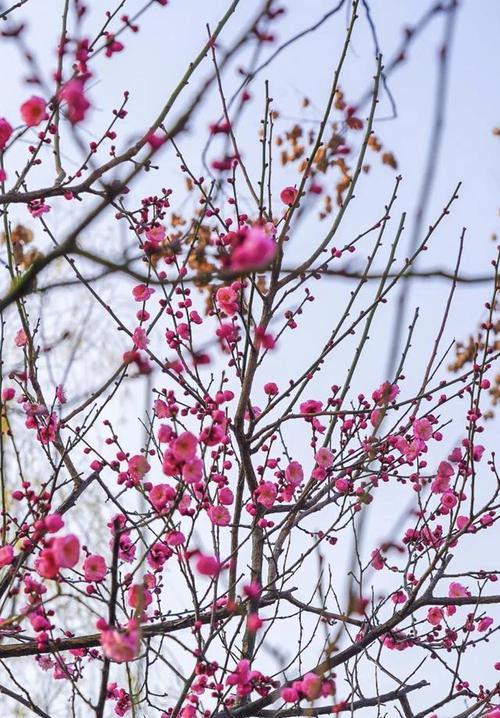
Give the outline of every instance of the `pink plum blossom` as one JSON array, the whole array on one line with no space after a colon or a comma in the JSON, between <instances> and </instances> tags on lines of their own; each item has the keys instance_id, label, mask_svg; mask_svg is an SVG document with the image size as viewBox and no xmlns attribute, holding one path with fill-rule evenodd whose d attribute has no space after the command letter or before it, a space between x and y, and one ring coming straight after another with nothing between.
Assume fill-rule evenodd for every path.
<instances>
[{"instance_id":1,"label":"pink plum blossom","mask_svg":"<svg viewBox=\"0 0 500 718\"><path fill-rule=\"evenodd\" d=\"M3 150L11 136L13 131L12 127L9 123L5 118L0 118L0 150Z\"/></svg>"},{"instance_id":2,"label":"pink plum blossom","mask_svg":"<svg viewBox=\"0 0 500 718\"><path fill-rule=\"evenodd\" d=\"M458 582L451 582L449 588L448 593L449 597L454 598L468 597L470 594L468 591L463 585Z\"/></svg>"},{"instance_id":3,"label":"pink plum blossom","mask_svg":"<svg viewBox=\"0 0 500 718\"><path fill-rule=\"evenodd\" d=\"M277 494L277 488L275 484L271 482L266 481L259 485L255 491L254 494L256 502L268 509L272 508L276 500Z\"/></svg>"},{"instance_id":4,"label":"pink plum blossom","mask_svg":"<svg viewBox=\"0 0 500 718\"><path fill-rule=\"evenodd\" d=\"M382 406L387 404L393 401L399 393L399 388L396 384L392 384L387 381L378 386L380 387L372 393L372 398L378 406Z\"/></svg>"},{"instance_id":5,"label":"pink plum blossom","mask_svg":"<svg viewBox=\"0 0 500 718\"><path fill-rule=\"evenodd\" d=\"M189 461L195 457L198 442L193 433L187 431L180 434L171 444L171 451L176 461Z\"/></svg>"},{"instance_id":6,"label":"pink plum blossom","mask_svg":"<svg viewBox=\"0 0 500 718\"><path fill-rule=\"evenodd\" d=\"M90 106L90 104L85 95L84 90L84 83L82 79L78 78L74 78L65 83L59 92L59 100L66 105L66 109L69 120L72 124L76 124L82 121L85 117Z\"/></svg>"},{"instance_id":7,"label":"pink plum blossom","mask_svg":"<svg viewBox=\"0 0 500 718\"><path fill-rule=\"evenodd\" d=\"M298 192L296 188L291 186L286 186L288 187L284 187L280 193L280 198L283 203L287 205L291 205L295 202Z\"/></svg>"},{"instance_id":8,"label":"pink plum blossom","mask_svg":"<svg viewBox=\"0 0 500 718\"><path fill-rule=\"evenodd\" d=\"M202 575L212 577L217 576L220 572L222 566L220 562L215 556L211 556L199 553L196 559L195 566L198 573Z\"/></svg>"},{"instance_id":9,"label":"pink plum blossom","mask_svg":"<svg viewBox=\"0 0 500 718\"><path fill-rule=\"evenodd\" d=\"M23 121L29 127L33 127L39 125L43 120L47 119L48 116L46 112L46 102L42 97L36 96L32 96L21 105L20 110Z\"/></svg>"},{"instance_id":10,"label":"pink plum blossom","mask_svg":"<svg viewBox=\"0 0 500 718\"><path fill-rule=\"evenodd\" d=\"M148 287L144 284L139 284L134 287L132 291L133 296L136 302L144 302L148 300L152 296L156 289Z\"/></svg>"},{"instance_id":11,"label":"pink plum blossom","mask_svg":"<svg viewBox=\"0 0 500 718\"><path fill-rule=\"evenodd\" d=\"M102 631L100 639L104 654L109 660L119 663L131 661L135 659L139 655L140 647L140 638L139 625L137 619L129 619L125 630L120 629L108 628Z\"/></svg>"},{"instance_id":12,"label":"pink plum blossom","mask_svg":"<svg viewBox=\"0 0 500 718\"><path fill-rule=\"evenodd\" d=\"M226 507L221 505L211 506L207 511L209 517L211 521L214 525L221 526L226 526L230 524L231 519L229 511Z\"/></svg>"},{"instance_id":13,"label":"pink plum blossom","mask_svg":"<svg viewBox=\"0 0 500 718\"><path fill-rule=\"evenodd\" d=\"M318 465L324 468L329 468L333 465L334 457L333 452L329 449L325 447L322 447L316 452L315 459Z\"/></svg>"},{"instance_id":14,"label":"pink plum blossom","mask_svg":"<svg viewBox=\"0 0 500 718\"><path fill-rule=\"evenodd\" d=\"M274 257L276 250L276 242L261 228L256 226L246 229L243 233L243 238L240 244L231 252L230 265L231 269L237 271L246 271L265 267Z\"/></svg>"},{"instance_id":15,"label":"pink plum blossom","mask_svg":"<svg viewBox=\"0 0 500 718\"><path fill-rule=\"evenodd\" d=\"M443 612L441 608L436 606L429 608L427 615L427 620L431 625L435 626L439 624L443 619Z\"/></svg>"},{"instance_id":16,"label":"pink plum blossom","mask_svg":"<svg viewBox=\"0 0 500 718\"><path fill-rule=\"evenodd\" d=\"M84 576L86 581L91 582L99 582L103 580L106 574L107 569L105 560L103 556L95 554L87 556L83 564Z\"/></svg>"},{"instance_id":17,"label":"pink plum blossom","mask_svg":"<svg viewBox=\"0 0 500 718\"><path fill-rule=\"evenodd\" d=\"M66 536L54 539L52 547L56 561L59 567L64 568L72 568L77 564L79 559L80 545L78 538L73 534L68 534Z\"/></svg>"},{"instance_id":18,"label":"pink plum blossom","mask_svg":"<svg viewBox=\"0 0 500 718\"><path fill-rule=\"evenodd\" d=\"M2 568L13 563L14 557L14 551L11 545L7 544L0 548L0 568Z\"/></svg>"},{"instance_id":19,"label":"pink plum blossom","mask_svg":"<svg viewBox=\"0 0 500 718\"><path fill-rule=\"evenodd\" d=\"M300 463L296 461L291 461L288 465L285 471L285 477L289 483L296 486L301 484L304 478L304 474L303 469Z\"/></svg>"}]
</instances>

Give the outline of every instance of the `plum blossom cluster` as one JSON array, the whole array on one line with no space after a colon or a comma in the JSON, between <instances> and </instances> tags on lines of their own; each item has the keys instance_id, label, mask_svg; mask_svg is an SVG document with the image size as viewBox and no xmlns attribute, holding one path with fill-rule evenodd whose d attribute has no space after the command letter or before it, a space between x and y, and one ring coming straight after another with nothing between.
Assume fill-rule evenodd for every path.
<instances>
[{"instance_id":1,"label":"plum blossom cluster","mask_svg":"<svg viewBox=\"0 0 500 718\"><path fill-rule=\"evenodd\" d=\"M281 696L286 703L295 703L301 700L313 701L321 697L325 698L335 693L335 682L331 679L324 680L320 675L312 673L308 673L301 679L293 682L291 685L281 689Z\"/></svg>"},{"instance_id":2,"label":"plum blossom cluster","mask_svg":"<svg viewBox=\"0 0 500 718\"><path fill-rule=\"evenodd\" d=\"M453 215L455 191L407 260L402 253L403 222L394 225L400 176L376 219L350 204L366 181L382 192L381 173L398 164L373 131L391 68L403 63L409 43L436 14L456 12L457 3L439 3L417 28L409 28L393 66L376 57L366 100L351 105L339 87L360 22L374 22L365 3L340 4L317 25L347 10L349 27L324 114L305 97L292 127L271 96L272 82L254 93L256 77L298 40L317 36L312 25L288 41L277 24L286 12L299 21L292 3L266 2L256 8L244 32L225 35L226 23L246 22L237 1L229 3L169 96L152 60L145 75L156 109L138 121L135 79L123 63L167 5L167 0L105 9L77 0L66 8L49 69L32 52L21 20L25 2L5 11L3 37L16 42L29 69L20 106L4 108L0 122L0 177L4 223L0 398L0 690L8 701L39 714L146 716L150 718L238 718L352 714L363 709L439 718L452 714L500 718L497 567L490 555L500 523L500 486L488 394L500 355L497 330L499 257L493 260L492 294L482 307L482 333L457 375L445 369L451 292L431 351L416 343L413 323L391 370L379 366L387 338L374 331L387 323L396 284L411 280L414 265ZM30 661L31 687L19 686L16 661ZM260 132L243 147L240 122L249 117ZM54 705L45 706L48 681L58 681ZM222 114L203 106L213 91ZM200 133L201 146L186 139L193 129ZM370 153L380 156L382 167L371 167ZM290 79L285 61L281 83Z\"/></svg>"}]
</instances>

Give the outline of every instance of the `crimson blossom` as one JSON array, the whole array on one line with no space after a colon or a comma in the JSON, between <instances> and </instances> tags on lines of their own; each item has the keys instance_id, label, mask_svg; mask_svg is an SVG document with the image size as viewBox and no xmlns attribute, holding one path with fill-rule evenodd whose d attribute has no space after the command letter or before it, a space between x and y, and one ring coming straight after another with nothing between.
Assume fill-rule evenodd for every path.
<instances>
[{"instance_id":1,"label":"crimson blossom","mask_svg":"<svg viewBox=\"0 0 500 718\"><path fill-rule=\"evenodd\" d=\"M461 271L469 236L454 217L463 198L458 176L436 210L430 202L442 132L448 64L459 2L431 2L419 20L406 29L391 61L382 55L379 28L392 20L366 0L342 0L315 19L287 1L198 3L192 15L173 0L121 1L111 5L72 0L43 4L22 0L0 11L3 41L23 59L15 107L3 93L0 124L0 206L2 211L0 506L0 716L184 718L285 718L359 713L424 718L500 717L499 570L493 550L499 541L500 481L496 460L495 405L500 399L499 255L490 249L478 277ZM428 166L408 242L403 180L395 154L385 146L391 136L380 105L388 101L397 120L391 73L406 64L410 48L438 18L446 26L439 54L439 89ZM478 289L466 305L481 321L466 345L454 341L466 319L464 286ZM39 13L48 13L55 52L48 54L29 28L48 21ZM298 105L279 89L310 82ZM420 308L410 311L409 286L419 280ZM427 271L419 267L432 252L446 267ZM183 51L189 61L168 91Z\"/></svg>"}]
</instances>

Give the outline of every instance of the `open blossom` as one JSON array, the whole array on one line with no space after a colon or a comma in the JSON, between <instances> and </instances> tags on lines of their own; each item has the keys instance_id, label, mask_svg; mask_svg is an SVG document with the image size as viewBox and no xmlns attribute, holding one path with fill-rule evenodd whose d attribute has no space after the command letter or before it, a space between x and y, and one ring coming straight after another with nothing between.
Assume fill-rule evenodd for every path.
<instances>
[{"instance_id":1,"label":"open blossom","mask_svg":"<svg viewBox=\"0 0 500 718\"><path fill-rule=\"evenodd\" d=\"M84 83L82 79L78 78L74 78L65 83L59 92L59 100L65 103L68 117L72 124L76 124L82 121L85 117L90 105L84 93Z\"/></svg>"},{"instance_id":2,"label":"open blossom","mask_svg":"<svg viewBox=\"0 0 500 718\"><path fill-rule=\"evenodd\" d=\"M342 493L347 492L349 489L349 481L346 479L342 478L338 478L335 482L335 486L336 490Z\"/></svg>"},{"instance_id":3,"label":"open blossom","mask_svg":"<svg viewBox=\"0 0 500 718\"><path fill-rule=\"evenodd\" d=\"M433 481L431 485L431 491L434 493L443 493L448 491L449 487L450 479L453 474L453 467L447 461L442 461L439 465L437 475Z\"/></svg>"},{"instance_id":4,"label":"open blossom","mask_svg":"<svg viewBox=\"0 0 500 718\"><path fill-rule=\"evenodd\" d=\"M297 689L292 686L288 686L281 689L280 693L282 699L286 702L294 703L298 701L300 697Z\"/></svg>"},{"instance_id":5,"label":"open blossom","mask_svg":"<svg viewBox=\"0 0 500 718\"><path fill-rule=\"evenodd\" d=\"M19 329L16 333L15 335L14 342L17 347L22 347L27 345L28 339L26 333L23 329Z\"/></svg>"},{"instance_id":6,"label":"open blossom","mask_svg":"<svg viewBox=\"0 0 500 718\"><path fill-rule=\"evenodd\" d=\"M308 400L301 403L299 407L300 414L315 414L321 412L323 404L319 401L315 400Z\"/></svg>"},{"instance_id":7,"label":"open blossom","mask_svg":"<svg viewBox=\"0 0 500 718\"><path fill-rule=\"evenodd\" d=\"M403 651L407 649L411 645L408 640L403 637L399 631L395 631L394 635L386 634L382 639L383 645L390 650Z\"/></svg>"},{"instance_id":8,"label":"open blossom","mask_svg":"<svg viewBox=\"0 0 500 718\"><path fill-rule=\"evenodd\" d=\"M224 351L228 351L228 345L236 343L240 339L239 329L237 325L233 323L224 322L219 325L216 331L216 336L219 338L221 347Z\"/></svg>"},{"instance_id":9,"label":"open blossom","mask_svg":"<svg viewBox=\"0 0 500 718\"><path fill-rule=\"evenodd\" d=\"M153 486L148 495L149 499L156 510L160 511L166 507L169 501L171 501L175 496L175 490L167 484L160 484Z\"/></svg>"},{"instance_id":10,"label":"open blossom","mask_svg":"<svg viewBox=\"0 0 500 718\"><path fill-rule=\"evenodd\" d=\"M238 696L243 697L249 694L252 690L253 686L252 682L261 676L260 672L251 670L251 665L249 659L241 659L238 662L234 671L226 678L226 684L230 686L235 686Z\"/></svg>"},{"instance_id":11,"label":"open blossom","mask_svg":"<svg viewBox=\"0 0 500 718\"><path fill-rule=\"evenodd\" d=\"M197 715L195 706L189 703L184 705L179 714L181 718L196 718L196 714ZM162 713L161 718L166 718L168 714L166 713Z\"/></svg>"},{"instance_id":12,"label":"open blossom","mask_svg":"<svg viewBox=\"0 0 500 718\"><path fill-rule=\"evenodd\" d=\"M435 606L428 609L427 620L431 625L436 626L442 621L443 617L443 612L441 608Z\"/></svg>"},{"instance_id":13,"label":"open blossom","mask_svg":"<svg viewBox=\"0 0 500 718\"><path fill-rule=\"evenodd\" d=\"M132 701L130 696L124 688L119 688L116 683L112 683L107 686L107 699L115 701L115 705L114 710L115 714L121 717L125 716L130 710L132 706Z\"/></svg>"},{"instance_id":14,"label":"open blossom","mask_svg":"<svg viewBox=\"0 0 500 718\"><path fill-rule=\"evenodd\" d=\"M182 470L182 478L186 484L190 484L197 483L202 480L203 474L203 462L198 458L196 457L188 461L184 464Z\"/></svg>"},{"instance_id":15,"label":"open blossom","mask_svg":"<svg viewBox=\"0 0 500 718\"><path fill-rule=\"evenodd\" d=\"M334 456L332 451L325 447L322 447L316 452L315 459L318 465L324 468L330 468L332 465L334 460Z\"/></svg>"},{"instance_id":16,"label":"open blossom","mask_svg":"<svg viewBox=\"0 0 500 718\"><path fill-rule=\"evenodd\" d=\"M432 493L443 493L449 489L449 478L437 475L433 481L431 485L431 489Z\"/></svg>"},{"instance_id":17,"label":"open blossom","mask_svg":"<svg viewBox=\"0 0 500 718\"><path fill-rule=\"evenodd\" d=\"M229 525L231 519L229 511L226 507L221 505L211 506L207 511L209 517L211 521L214 525L223 526Z\"/></svg>"},{"instance_id":18,"label":"open blossom","mask_svg":"<svg viewBox=\"0 0 500 718\"><path fill-rule=\"evenodd\" d=\"M32 96L21 105L20 110L21 115L24 122L28 127L33 127L39 125L43 120L47 119L48 116L46 112L46 103L44 99L38 96Z\"/></svg>"},{"instance_id":19,"label":"open blossom","mask_svg":"<svg viewBox=\"0 0 500 718\"><path fill-rule=\"evenodd\" d=\"M391 599L393 603L397 605L405 603L407 599L407 596L405 592L401 590L398 590L391 595Z\"/></svg>"},{"instance_id":20,"label":"open blossom","mask_svg":"<svg viewBox=\"0 0 500 718\"><path fill-rule=\"evenodd\" d=\"M44 527L47 532L51 533L55 533L59 530L64 526L64 522L61 516L57 512L52 514L48 514L44 519Z\"/></svg>"},{"instance_id":21,"label":"open blossom","mask_svg":"<svg viewBox=\"0 0 500 718\"><path fill-rule=\"evenodd\" d=\"M59 424L56 413L52 412L46 421L45 425L39 425L37 437L41 444L45 445L55 441ZM38 424L35 420L35 425L30 427L35 429ZM29 418L25 423L29 427ZM28 417L33 420L35 417Z\"/></svg>"},{"instance_id":22,"label":"open blossom","mask_svg":"<svg viewBox=\"0 0 500 718\"><path fill-rule=\"evenodd\" d=\"M142 584L133 584L128 591L127 599L130 607L144 609L152 603L152 592Z\"/></svg>"},{"instance_id":23,"label":"open blossom","mask_svg":"<svg viewBox=\"0 0 500 718\"><path fill-rule=\"evenodd\" d=\"M256 347L265 349L269 350L275 348L276 344L276 339L271 333L266 331L263 327L260 326L255 328L255 335L254 342Z\"/></svg>"},{"instance_id":24,"label":"open blossom","mask_svg":"<svg viewBox=\"0 0 500 718\"><path fill-rule=\"evenodd\" d=\"M285 702L294 703L301 699L305 699L313 701L320 697L326 697L332 694L335 686L333 681L329 679L325 680L322 676L315 673L309 672L304 675L302 679L294 681L290 686L286 686L280 690L281 697Z\"/></svg>"},{"instance_id":25,"label":"open blossom","mask_svg":"<svg viewBox=\"0 0 500 718\"><path fill-rule=\"evenodd\" d=\"M466 597L471 594L468 591L463 585L458 582L452 582L450 584L448 593L449 597L454 598Z\"/></svg>"},{"instance_id":26,"label":"open blossom","mask_svg":"<svg viewBox=\"0 0 500 718\"><path fill-rule=\"evenodd\" d=\"M50 629L51 625L45 616L38 613L30 613L29 619L32 626L33 630L37 631L42 631Z\"/></svg>"},{"instance_id":27,"label":"open blossom","mask_svg":"<svg viewBox=\"0 0 500 718\"><path fill-rule=\"evenodd\" d=\"M485 451L485 447L481 445L475 445L473 448L472 452L474 460L478 462L481 461L483 455Z\"/></svg>"},{"instance_id":28,"label":"open blossom","mask_svg":"<svg viewBox=\"0 0 500 718\"><path fill-rule=\"evenodd\" d=\"M460 447L455 447L450 453L448 457L449 462L458 463L462 460L462 451Z\"/></svg>"},{"instance_id":29,"label":"open blossom","mask_svg":"<svg viewBox=\"0 0 500 718\"><path fill-rule=\"evenodd\" d=\"M56 577L59 571L59 565L57 561L53 549L43 549L40 553L39 557L35 560L35 568L38 574L42 577L52 579Z\"/></svg>"},{"instance_id":30,"label":"open blossom","mask_svg":"<svg viewBox=\"0 0 500 718\"><path fill-rule=\"evenodd\" d=\"M13 547L8 544L1 547L0 550L0 569L8 565L12 564L14 558L14 554Z\"/></svg>"},{"instance_id":31,"label":"open blossom","mask_svg":"<svg viewBox=\"0 0 500 718\"><path fill-rule=\"evenodd\" d=\"M286 186L288 187L283 188L280 194L280 198L283 203L287 205L291 205L295 202L298 192L296 188L291 186Z\"/></svg>"},{"instance_id":32,"label":"open blossom","mask_svg":"<svg viewBox=\"0 0 500 718\"><path fill-rule=\"evenodd\" d=\"M220 572L222 565L218 559L214 556L210 556L200 553L197 555L196 564L195 562L196 569L199 574L212 577L217 576Z\"/></svg>"},{"instance_id":33,"label":"open blossom","mask_svg":"<svg viewBox=\"0 0 500 718\"><path fill-rule=\"evenodd\" d=\"M131 661L135 659L139 655L140 647L140 638L139 625L137 619L130 619L127 624L125 630L107 628L101 632L101 637L100 639L104 654L110 660L119 663Z\"/></svg>"},{"instance_id":34,"label":"open blossom","mask_svg":"<svg viewBox=\"0 0 500 718\"><path fill-rule=\"evenodd\" d=\"M296 461L292 461L287 467L285 471L285 476L287 481L291 484L296 486L302 483L304 477L304 473L302 467L300 463Z\"/></svg>"},{"instance_id":35,"label":"open blossom","mask_svg":"<svg viewBox=\"0 0 500 718\"><path fill-rule=\"evenodd\" d=\"M277 488L275 484L271 482L267 481L260 484L257 488L254 493L255 501L263 506L268 509L272 508L276 500L277 494Z\"/></svg>"},{"instance_id":36,"label":"open blossom","mask_svg":"<svg viewBox=\"0 0 500 718\"><path fill-rule=\"evenodd\" d=\"M172 437L173 431L171 427L167 424L163 424L159 426L158 435L158 441L161 443L168 443ZM168 416L164 412L166 407L168 412L168 408L165 403L160 400L154 401L155 413L159 416L158 412L159 410L162 416Z\"/></svg>"},{"instance_id":37,"label":"open blossom","mask_svg":"<svg viewBox=\"0 0 500 718\"><path fill-rule=\"evenodd\" d=\"M0 150L3 150L11 136L13 131L12 127L8 121L4 118L0 118Z\"/></svg>"},{"instance_id":38,"label":"open blossom","mask_svg":"<svg viewBox=\"0 0 500 718\"><path fill-rule=\"evenodd\" d=\"M148 564L153 571L158 571L162 569L165 563L173 554L172 550L162 541L158 541L153 544L149 550L146 559Z\"/></svg>"},{"instance_id":39,"label":"open blossom","mask_svg":"<svg viewBox=\"0 0 500 718\"><path fill-rule=\"evenodd\" d=\"M73 534L68 534L67 536L56 538L53 542L52 549L58 566L62 568L72 568L78 563L79 557L80 546L78 538Z\"/></svg>"},{"instance_id":40,"label":"open blossom","mask_svg":"<svg viewBox=\"0 0 500 718\"><path fill-rule=\"evenodd\" d=\"M374 409L370 414L370 421L372 425L372 426L377 427L383 417L382 411L378 409Z\"/></svg>"},{"instance_id":41,"label":"open blossom","mask_svg":"<svg viewBox=\"0 0 500 718\"><path fill-rule=\"evenodd\" d=\"M263 625L263 621L257 613L249 613L247 620L247 630L251 633L256 633Z\"/></svg>"},{"instance_id":42,"label":"open blossom","mask_svg":"<svg viewBox=\"0 0 500 718\"><path fill-rule=\"evenodd\" d=\"M314 673L307 673L301 681L301 689L307 699L312 700L316 699L320 695L322 680L321 676Z\"/></svg>"},{"instance_id":43,"label":"open blossom","mask_svg":"<svg viewBox=\"0 0 500 718\"><path fill-rule=\"evenodd\" d=\"M174 547L179 546L185 543L186 539L184 534L180 531L170 531L166 536L166 541L169 546Z\"/></svg>"},{"instance_id":44,"label":"open blossom","mask_svg":"<svg viewBox=\"0 0 500 718\"><path fill-rule=\"evenodd\" d=\"M225 286L219 288L216 293L215 299L217 307L228 316L234 315L238 310L238 294L232 286Z\"/></svg>"},{"instance_id":45,"label":"open blossom","mask_svg":"<svg viewBox=\"0 0 500 718\"><path fill-rule=\"evenodd\" d=\"M103 556L95 554L91 554L84 560L83 567L85 580L89 582L98 582L102 581L106 574L107 569L105 560Z\"/></svg>"},{"instance_id":46,"label":"open blossom","mask_svg":"<svg viewBox=\"0 0 500 718\"><path fill-rule=\"evenodd\" d=\"M123 362L128 365L129 364L135 363L139 374L145 375L149 375L152 371L152 367L147 358L141 356L140 352L135 349L123 354Z\"/></svg>"},{"instance_id":47,"label":"open blossom","mask_svg":"<svg viewBox=\"0 0 500 718\"><path fill-rule=\"evenodd\" d=\"M132 291L133 296L136 302L144 302L148 300L152 295L156 289L147 287L145 284L139 284L134 287Z\"/></svg>"},{"instance_id":48,"label":"open blossom","mask_svg":"<svg viewBox=\"0 0 500 718\"><path fill-rule=\"evenodd\" d=\"M371 566L376 570L382 570L385 566L385 564L381 553L379 549L375 549L371 554Z\"/></svg>"},{"instance_id":49,"label":"open blossom","mask_svg":"<svg viewBox=\"0 0 500 718\"><path fill-rule=\"evenodd\" d=\"M445 491L441 497L441 505L448 510L453 508L458 502L457 498L452 491Z\"/></svg>"},{"instance_id":50,"label":"open blossom","mask_svg":"<svg viewBox=\"0 0 500 718\"><path fill-rule=\"evenodd\" d=\"M37 218L41 216L50 212L51 207L45 203L43 199L33 199L28 204L28 210L32 216L32 217Z\"/></svg>"},{"instance_id":51,"label":"open blossom","mask_svg":"<svg viewBox=\"0 0 500 718\"><path fill-rule=\"evenodd\" d=\"M243 239L239 245L232 251L230 261L230 269L237 271L245 271L263 268L271 261L275 254L276 250L276 242L261 228L257 226L243 229Z\"/></svg>"},{"instance_id":52,"label":"open blossom","mask_svg":"<svg viewBox=\"0 0 500 718\"><path fill-rule=\"evenodd\" d=\"M146 230L147 243L145 247L146 250L150 250L157 251L162 243L165 239L166 235L166 231L164 226L160 225L156 225Z\"/></svg>"},{"instance_id":53,"label":"open blossom","mask_svg":"<svg viewBox=\"0 0 500 718\"><path fill-rule=\"evenodd\" d=\"M173 454L171 450L167 450L164 454L162 464L163 473L168 476L175 476L180 472L180 467Z\"/></svg>"},{"instance_id":54,"label":"open blossom","mask_svg":"<svg viewBox=\"0 0 500 718\"><path fill-rule=\"evenodd\" d=\"M106 37L106 48L105 53L106 57L112 57L113 54L121 52L124 48L124 45L119 41L118 41L112 33L105 33Z\"/></svg>"},{"instance_id":55,"label":"open blossom","mask_svg":"<svg viewBox=\"0 0 500 718\"><path fill-rule=\"evenodd\" d=\"M143 327L137 327L134 331L132 337L135 347L139 349L146 349L147 345L149 344L149 340L146 332Z\"/></svg>"},{"instance_id":56,"label":"open blossom","mask_svg":"<svg viewBox=\"0 0 500 718\"><path fill-rule=\"evenodd\" d=\"M232 490L228 487L223 487L218 489L217 496L220 504L229 506L233 504L234 500L234 495Z\"/></svg>"},{"instance_id":57,"label":"open blossom","mask_svg":"<svg viewBox=\"0 0 500 718\"><path fill-rule=\"evenodd\" d=\"M478 624L478 631L483 632L487 630L493 623L494 622L492 617L486 616L481 619L480 620Z\"/></svg>"},{"instance_id":58,"label":"open blossom","mask_svg":"<svg viewBox=\"0 0 500 718\"><path fill-rule=\"evenodd\" d=\"M262 588L259 582L253 581L243 586L243 593L247 598L254 599L258 599L262 592Z\"/></svg>"},{"instance_id":59,"label":"open blossom","mask_svg":"<svg viewBox=\"0 0 500 718\"><path fill-rule=\"evenodd\" d=\"M431 437L433 432L432 430L432 426L429 420L425 418L415 420L412 427L415 437L424 441L428 441Z\"/></svg>"},{"instance_id":60,"label":"open blossom","mask_svg":"<svg viewBox=\"0 0 500 718\"><path fill-rule=\"evenodd\" d=\"M454 472L453 467L447 462L445 461L441 461L438 467L438 472L437 472L439 476L450 477L452 476Z\"/></svg>"},{"instance_id":61,"label":"open blossom","mask_svg":"<svg viewBox=\"0 0 500 718\"><path fill-rule=\"evenodd\" d=\"M7 387L3 389L2 388L1 397L2 401L5 402L12 400L15 396L15 389L12 387Z\"/></svg>"},{"instance_id":62,"label":"open blossom","mask_svg":"<svg viewBox=\"0 0 500 718\"><path fill-rule=\"evenodd\" d=\"M399 393L399 388L396 384L392 384L387 381L378 386L380 387L372 393L372 398L377 405L381 406L389 403L394 400Z\"/></svg>"},{"instance_id":63,"label":"open blossom","mask_svg":"<svg viewBox=\"0 0 500 718\"><path fill-rule=\"evenodd\" d=\"M198 442L196 436L190 432L183 432L171 443L171 451L176 461L189 461L195 457L197 445Z\"/></svg>"},{"instance_id":64,"label":"open blossom","mask_svg":"<svg viewBox=\"0 0 500 718\"><path fill-rule=\"evenodd\" d=\"M128 472L132 478L137 481L141 480L150 470L151 467L144 455L139 454L131 457L128 461Z\"/></svg>"},{"instance_id":65,"label":"open blossom","mask_svg":"<svg viewBox=\"0 0 500 718\"><path fill-rule=\"evenodd\" d=\"M469 526L471 522L469 516L459 515L456 519L456 523L459 530L464 530Z\"/></svg>"}]
</instances>

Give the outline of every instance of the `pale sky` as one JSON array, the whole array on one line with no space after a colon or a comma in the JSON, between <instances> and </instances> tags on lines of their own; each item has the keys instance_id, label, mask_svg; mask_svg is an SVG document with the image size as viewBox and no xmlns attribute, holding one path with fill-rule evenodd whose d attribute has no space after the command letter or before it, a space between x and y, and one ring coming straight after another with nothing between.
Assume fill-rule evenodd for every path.
<instances>
[{"instance_id":1,"label":"pale sky","mask_svg":"<svg viewBox=\"0 0 500 718\"><path fill-rule=\"evenodd\" d=\"M459 181L463 182L458 200L417 268L453 269L461 228L467 227L462 273L469 275L488 273L496 244L489 238L498 228L500 174L499 161L500 137L493 136L492 129L500 123L500 95L497 80L500 56L500 6L497 0L462 0L459 8L452 47L444 134L435 181L424 226L435 219ZM206 22L213 28L228 4L227 0L171 0L167 8L153 8L140 20L141 34L124 38L127 51L97 64L104 74L88 91L94 106L90 127L97 133L108 120L110 109L119 105L124 88L131 92L126 127L130 137L136 137L153 119L193 55L206 40ZM399 257L403 261L411 231L426 158L435 98L438 52L442 42L444 18L437 15L411 48L409 59L388 80L399 111L396 120L376 120L375 131L385 146L395 154L403 180L393 216L394 231L402 212L407 212L407 229ZM259 165L257 130L264 101L264 80L268 80L275 107L280 113L275 132L289 128L294 116L314 123L321 115L345 31L346 15L344 10L327 21L315 35L298 41L258 76L249 90L257 100L237 131L250 172L258 173ZM421 313L407 370L408 388L417 385L430 350L450 285L434 280L412 284L408 305L409 315L418 303ZM284 353L278 351L269 363L285 384L284 371L297 372L317 338L324 336L330 314L340 310L349 284L335 279L316 288L317 304L323 302L324 314L316 307L302 332ZM342 229L339 244L363 230L382 214L396 175L390 168L378 168L378 158L368 155L375 172L362 178ZM383 54L388 62L401 40L401 27L415 22L431 4L428 0L373 0L371 7ZM349 100L356 101L370 85L375 69L372 38L362 10L340 84ZM384 379L393 310L390 302L374 324L369 352L356 375L353 391L369 393ZM466 338L475 328L491 289L488 285L459 286L443 342L443 349L455 338ZM55 17L46 7L63 6L59 0L29 3L25 12L30 28L29 39L47 76L54 67ZM0 116L14 117L21 102L33 91L21 82L26 72L11 41L0 41L0 65L3 69ZM274 27L280 43L313 23L334 6L328 0L288 0L287 13ZM220 116L220 101L214 91L191 125L197 132L178 138L182 150L196 174L204 173L199 158L208 124ZM185 194L171 149L166 151L161 177L152 171L133 188L133 196L143 196L164 186L174 188L172 207L184 205ZM387 494L386 504L379 507L376 524L370 526L369 535L374 547L394 520L396 496ZM240 32L257 7L255 0L242 0L220 43L221 47ZM333 356L328 372L315 380L314 391L342 381L351 355ZM290 261L303 256L318 224L307 219L292 238ZM65 214L63 201L53 203L51 219L61 231L70 227L74 217ZM88 234L101 233L103 243L120 241L112 224L105 217ZM275 196L283 185L296 183L298 175L290 169L276 168ZM491 547L483 541L480 567L494 566ZM137 450L141 441L136 422L123 423ZM241 81L232 69L224 81L228 97ZM109 4L96 0L88 3L96 19ZM30 226L37 226L24 209L17 207L14 214ZM377 118L387 117L390 105L382 94ZM135 387L128 396L142 403L142 389ZM142 4L136 0L127 3L129 15ZM203 77L211 69L207 61L195 77ZM485 434L498 437L498 421ZM462 557L466 562L474 558L482 540L471 553ZM306 95L312 104L301 111L301 100ZM450 432L450 441L461 436L458 423L455 438ZM271 46L264 51L263 60L275 47ZM41 171L41 183L51 178ZM353 268L359 266L354 254Z\"/></svg>"}]
</instances>

